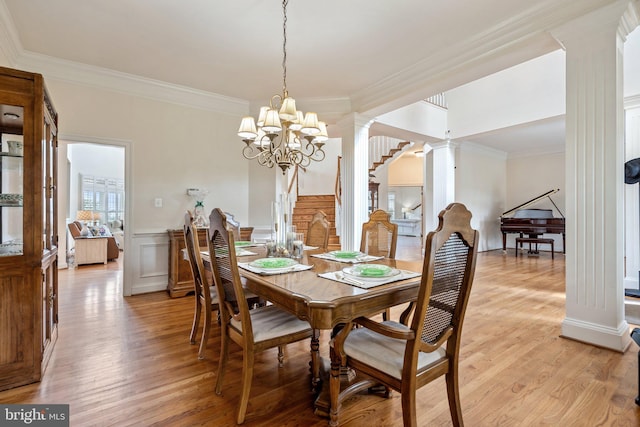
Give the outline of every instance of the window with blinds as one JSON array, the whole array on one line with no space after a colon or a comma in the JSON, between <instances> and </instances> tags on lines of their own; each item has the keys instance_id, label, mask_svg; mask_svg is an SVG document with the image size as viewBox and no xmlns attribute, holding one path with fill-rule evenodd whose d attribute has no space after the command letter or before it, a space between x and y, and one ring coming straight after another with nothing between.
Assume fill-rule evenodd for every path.
<instances>
[{"instance_id":1,"label":"window with blinds","mask_svg":"<svg viewBox=\"0 0 640 427\"><path fill-rule=\"evenodd\" d=\"M124 181L120 179L87 175L81 175L80 180L81 184L80 189L81 193L79 210L85 210L92 211L98 214L100 223L104 223L115 220L123 220L124 216Z\"/></svg>"}]
</instances>

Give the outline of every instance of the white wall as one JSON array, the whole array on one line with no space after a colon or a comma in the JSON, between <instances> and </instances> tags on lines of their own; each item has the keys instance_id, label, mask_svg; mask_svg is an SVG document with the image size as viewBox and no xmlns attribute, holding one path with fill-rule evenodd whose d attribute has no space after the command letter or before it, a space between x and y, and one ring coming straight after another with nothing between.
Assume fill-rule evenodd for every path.
<instances>
[{"instance_id":1,"label":"white wall","mask_svg":"<svg viewBox=\"0 0 640 427\"><path fill-rule=\"evenodd\" d=\"M307 168L307 172L299 171L299 194L304 195L321 195L334 194L337 171L338 158L341 154L341 149L342 143L340 138L330 138L323 147L326 155L322 162L313 162Z\"/></svg>"},{"instance_id":2,"label":"white wall","mask_svg":"<svg viewBox=\"0 0 640 427\"><path fill-rule=\"evenodd\" d=\"M624 45L624 63L623 67L624 73L624 96L626 97L640 94L640 78L637 77L640 70L640 55L636 54L640 51L640 27L638 27L628 35Z\"/></svg>"},{"instance_id":3,"label":"white wall","mask_svg":"<svg viewBox=\"0 0 640 427\"><path fill-rule=\"evenodd\" d=\"M130 141L131 147L130 157L132 176L127 178L131 191L131 215L127 223L127 249L125 253L125 294L165 289L167 284L168 237L166 230L180 227L185 210L193 208L191 198L186 195L186 189L192 187L207 188L210 192L204 201L207 210L218 207L233 213L241 223L248 223L249 189L248 172L249 162L241 156L242 142L236 137L239 115L194 108L52 79L44 77L59 115L59 132L62 140L66 135L76 141L85 136L89 139L109 139ZM162 198L163 208L154 207L154 198ZM66 165L60 164L60 174L66 174ZM59 230L65 229L64 218L60 219ZM60 200L63 207L67 200Z\"/></svg>"},{"instance_id":4,"label":"white wall","mask_svg":"<svg viewBox=\"0 0 640 427\"><path fill-rule=\"evenodd\" d=\"M400 157L389 164L388 171L388 184L392 186L419 186L423 184L423 158L407 154Z\"/></svg>"},{"instance_id":5,"label":"white wall","mask_svg":"<svg viewBox=\"0 0 640 427\"><path fill-rule=\"evenodd\" d=\"M446 93L449 108L448 123L454 139L539 120L565 114L565 56L564 51L559 50L526 62L451 90Z\"/></svg>"},{"instance_id":6,"label":"white wall","mask_svg":"<svg viewBox=\"0 0 640 427\"><path fill-rule=\"evenodd\" d=\"M565 203L565 153L558 153L509 159L507 163L507 173L508 179L504 210L510 209L519 205L552 189L559 189L560 191L550 196L562 214L566 214ZM562 216L556 209L549 199L545 199L529 207L539 209L551 209L555 218ZM562 238L557 234L551 234L544 237L554 238L555 251L563 251ZM514 235L511 235L507 242L507 247L514 247Z\"/></svg>"},{"instance_id":7,"label":"white wall","mask_svg":"<svg viewBox=\"0 0 640 427\"><path fill-rule=\"evenodd\" d=\"M484 251L502 248L502 241L499 216L503 211L504 201L506 197L508 176L507 169L507 161L505 153L467 143L461 145L456 153L455 190L455 200L464 204L472 213L472 226L479 231L480 243L478 247L480 251Z\"/></svg>"},{"instance_id":8,"label":"white wall","mask_svg":"<svg viewBox=\"0 0 640 427\"><path fill-rule=\"evenodd\" d=\"M447 110L433 105L425 101L421 101L379 116L376 119L376 124L379 124L439 139L445 138L447 129L447 118L448 114ZM388 135L393 136L390 132Z\"/></svg>"}]
</instances>

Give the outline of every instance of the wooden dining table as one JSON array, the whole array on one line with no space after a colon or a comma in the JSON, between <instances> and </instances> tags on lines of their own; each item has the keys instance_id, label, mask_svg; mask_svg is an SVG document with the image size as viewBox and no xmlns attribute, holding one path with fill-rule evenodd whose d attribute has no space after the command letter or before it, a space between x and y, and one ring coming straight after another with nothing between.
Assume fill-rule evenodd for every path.
<instances>
[{"instance_id":1,"label":"wooden dining table","mask_svg":"<svg viewBox=\"0 0 640 427\"><path fill-rule=\"evenodd\" d=\"M310 270L267 275L259 274L239 267L239 273L245 280L245 287L257 295L304 320L308 321L314 331L311 341L311 356L312 386L322 395L320 385L329 381L322 381L321 369L323 366L319 351L320 345L320 330L330 330L357 317L374 315L390 307L416 300L420 283L420 276L365 289L352 285L320 277L320 273L339 271L354 264L313 257L312 254L323 253L318 250L307 250L299 263L313 266ZM367 263L382 264L402 270L420 273L422 269L422 262L384 258ZM239 263L244 263L265 257L267 250L263 247L246 248L257 255L237 257ZM329 415L329 398L319 396L315 404L315 413L324 416ZM210 269L208 254L202 254L205 267Z\"/></svg>"}]
</instances>

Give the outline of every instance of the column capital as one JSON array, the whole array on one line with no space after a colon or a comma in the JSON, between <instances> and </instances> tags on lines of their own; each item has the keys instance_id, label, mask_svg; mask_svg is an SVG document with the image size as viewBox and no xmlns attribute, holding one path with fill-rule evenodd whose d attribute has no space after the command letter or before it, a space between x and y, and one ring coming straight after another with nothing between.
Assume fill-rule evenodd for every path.
<instances>
[{"instance_id":1,"label":"column capital","mask_svg":"<svg viewBox=\"0 0 640 427\"><path fill-rule=\"evenodd\" d=\"M578 46L587 46L590 44L585 41L585 37L594 36L598 37L602 32L610 31L615 32L624 40L640 23L640 5L637 0L619 0L615 2L561 25L550 31L551 35L562 45L566 51L567 45Z\"/></svg>"},{"instance_id":2,"label":"column capital","mask_svg":"<svg viewBox=\"0 0 640 427\"><path fill-rule=\"evenodd\" d=\"M423 146L428 148L428 150L425 150L425 153L432 150L436 150L446 148L455 148L459 147L460 144L457 142L446 140L445 141L429 142L425 142Z\"/></svg>"},{"instance_id":3,"label":"column capital","mask_svg":"<svg viewBox=\"0 0 640 427\"><path fill-rule=\"evenodd\" d=\"M375 117L368 116L360 113L353 112L346 115L339 120L335 123L340 127L347 127L356 126L360 128L364 128L368 129L375 121Z\"/></svg>"}]
</instances>

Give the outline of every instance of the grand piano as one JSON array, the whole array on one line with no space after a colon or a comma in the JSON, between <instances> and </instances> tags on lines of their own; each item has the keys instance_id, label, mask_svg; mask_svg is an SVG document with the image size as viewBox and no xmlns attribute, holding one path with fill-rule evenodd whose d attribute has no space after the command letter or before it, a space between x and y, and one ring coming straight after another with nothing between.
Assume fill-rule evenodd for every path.
<instances>
[{"instance_id":1,"label":"grand piano","mask_svg":"<svg viewBox=\"0 0 640 427\"><path fill-rule=\"evenodd\" d=\"M563 241L563 254L565 251L565 220L564 216L553 201L550 196L560 190L558 189L553 189L505 212L500 216L503 241L503 250L506 250L506 246L507 234L519 234L522 238L524 234L531 238L538 238L544 234L561 234ZM549 199L560 215L562 217L554 217L551 209L533 209L528 207L546 198Z\"/></svg>"}]
</instances>

